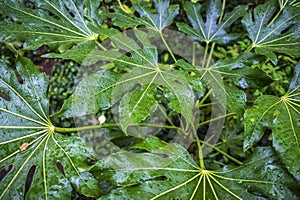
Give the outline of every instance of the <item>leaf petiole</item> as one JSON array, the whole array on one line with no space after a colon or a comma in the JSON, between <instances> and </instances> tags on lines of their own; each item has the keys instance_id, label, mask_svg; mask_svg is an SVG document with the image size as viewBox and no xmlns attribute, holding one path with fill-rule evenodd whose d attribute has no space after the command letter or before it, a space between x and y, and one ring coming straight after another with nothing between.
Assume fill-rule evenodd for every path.
<instances>
[{"instance_id":1,"label":"leaf petiole","mask_svg":"<svg viewBox=\"0 0 300 200\"><path fill-rule=\"evenodd\" d=\"M65 128L59 127L55 127L54 130L55 132L62 133L69 133L73 132L84 131L98 129L102 128L117 127L120 125L116 124L103 124L101 125L99 124L97 125L86 126L80 127ZM168 126L160 124L147 124L139 123L137 124L129 124L129 126L144 126L157 127L171 129L175 129L179 130L181 129L175 126Z\"/></svg>"},{"instance_id":2,"label":"leaf petiole","mask_svg":"<svg viewBox=\"0 0 300 200\"><path fill-rule=\"evenodd\" d=\"M159 33L162 40L164 44L171 56L174 61L174 62L178 62L177 61L173 53L165 39L161 31Z\"/></svg>"}]
</instances>

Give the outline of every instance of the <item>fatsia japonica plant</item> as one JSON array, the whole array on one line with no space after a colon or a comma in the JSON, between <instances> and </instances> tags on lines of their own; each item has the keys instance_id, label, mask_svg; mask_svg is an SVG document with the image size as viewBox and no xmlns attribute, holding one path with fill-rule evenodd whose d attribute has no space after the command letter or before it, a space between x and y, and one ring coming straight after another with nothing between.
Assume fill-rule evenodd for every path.
<instances>
[{"instance_id":1,"label":"fatsia japonica plant","mask_svg":"<svg viewBox=\"0 0 300 200\"><path fill-rule=\"evenodd\" d=\"M0 62L0 199L186 199L300 199L300 63L300 2L295 0L271 0L241 5L224 0L194 1L144 0L120 1L82 0L2 0L0 4L1 16L0 39L15 56L14 63ZM73 93L66 99L58 112L50 113L51 102L48 93L49 78L26 55L42 47L46 47L48 51L42 59L58 58L66 61L72 60L81 65ZM64 127L53 122L55 118L74 119L73 127ZM277 77L281 72L286 72L284 81Z\"/></svg>"}]
</instances>

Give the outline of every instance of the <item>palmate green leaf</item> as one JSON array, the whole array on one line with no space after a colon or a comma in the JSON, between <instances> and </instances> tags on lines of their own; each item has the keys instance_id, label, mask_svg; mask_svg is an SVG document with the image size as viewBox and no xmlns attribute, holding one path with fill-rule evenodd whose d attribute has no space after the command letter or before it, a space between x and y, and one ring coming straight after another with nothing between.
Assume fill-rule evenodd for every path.
<instances>
[{"instance_id":1,"label":"palmate green leaf","mask_svg":"<svg viewBox=\"0 0 300 200\"><path fill-rule=\"evenodd\" d=\"M98 197L100 192L97 186L97 182L89 172L84 172L88 166L87 158L93 158L93 152L88 148L86 148L82 139L77 137L72 136L68 137L57 133L48 116L49 102L46 96L46 92L48 81L44 74L40 72L38 67L32 64L30 60L19 56L16 61L16 70L14 71L1 61L0 68L0 169L1 173L0 188L0 199L70 199L74 188L81 194L93 197ZM81 188L78 187L80 181Z\"/></svg>"},{"instance_id":2,"label":"palmate green leaf","mask_svg":"<svg viewBox=\"0 0 300 200\"><path fill-rule=\"evenodd\" d=\"M252 88L260 88L265 86L273 82L270 76L265 72L257 68L252 68L250 66L259 62L256 55L249 53L243 53L238 58L232 59L221 60L217 62L213 65L208 67L194 66L183 60L178 60L177 65L188 71L193 71L197 70L202 74L202 78L206 76L211 76L211 81L215 81L215 84L222 89L222 91L226 93L226 89L219 81L217 76L219 75L223 78L226 78L231 81L237 86L243 89Z\"/></svg>"},{"instance_id":3,"label":"palmate green leaf","mask_svg":"<svg viewBox=\"0 0 300 200\"><path fill-rule=\"evenodd\" d=\"M206 16L206 20L204 21L201 15L201 5L199 4L188 1L185 2L184 7L185 10L192 27L191 27L186 24L181 22L177 23L179 30L185 33L192 38L199 41L208 43L211 42L215 42L219 43L224 44L230 41L235 38L235 37L227 33L225 29L232 25L237 19L245 15L247 10L247 6L237 6L231 13L226 13L223 19L219 24L218 20L222 12L222 5L220 0L211 0L207 8Z\"/></svg>"},{"instance_id":4,"label":"palmate green leaf","mask_svg":"<svg viewBox=\"0 0 300 200\"><path fill-rule=\"evenodd\" d=\"M237 86L243 89L252 88L258 89L267 85L273 82L272 78L265 72L257 68L252 68L251 65L259 63L260 59L260 58L255 55L251 53L246 52L241 54L241 55L234 59L227 59L218 61L213 67L214 70L219 72L224 78L228 78L229 79Z\"/></svg>"},{"instance_id":5,"label":"palmate green leaf","mask_svg":"<svg viewBox=\"0 0 300 200\"><path fill-rule=\"evenodd\" d=\"M264 134L266 129L272 129L273 145L282 161L297 180L300 180L300 163L294 161L300 159L300 127L299 123L300 113L300 106L299 91L296 91L299 89L300 85L299 85L281 97L266 95L260 97L255 101L255 105L253 108L247 109L244 115L245 119L244 123L245 131L244 150L248 149L260 140ZM297 72L295 78L299 77Z\"/></svg>"},{"instance_id":6,"label":"palmate green leaf","mask_svg":"<svg viewBox=\"0 0 300 200\"><path fill-rule=\"evenodd\" d=\"M169 69L169 65L160 65L158 62L158 54L156 48L147 48L143 50L136 50L131 53L133 57L129 58L124 56L117 60L119 63L125 63L130 67L135 67L128 73L123 76L118 82L122 84L117 84L113 91L113 104L119 102L116 109L116 113L119 113L119 121L122 129L126 132L127 127L131 124L138 123L147 118L155 109L158 103L155 97L157 85L167 88L177 100L180 106L171 107L186 118L189 123L193 116L193 109L195 102L195 97L193 91L186 80L184 76Z\"/></svg>"},{"instance_id":7,"label":"palmate green leaf","mask_svg":"<svg viewBox=\"0 0 300 200\"><path fill-rule=\"evenodd\" d=\"M160 86L168 88L174 95L180 106L173 107L177 112L182 114L186 118L189 123L192 118L193 114L192 110L195 103L195 97L193 91L189 86L189 84L186 80L185 77L171 70L169 65L160 65L158 62L158 54L155 48L146 49L142 50L138 50L131 52L132 56L131 61L125 59L131 67L135 67L132 71L125 75L119 80L123 84L118 84L113 91L113 102L117 102L122 98L124 94L127 94L133 90L141 94L137 96L130 95L131 100L129 104L124 102L123 98L119 105L118 111L125 111L122 118L122 114L120 123L124 131L132 123L137 123L146 118L155 105L157 105L157 101L155 101L154 96L156 93L156 86ZM141 84L144 88L142 94L139 89L135 89L137 84ZM142 104L146 96L149 101L146 106ZM139 113L139 116L133 117L131 116L135 113ZM139 112L146 109L149 112ZM151 98L152 100L149 99L149 96L152 92ZM122 60L118 60L118 62L122 62Z\"/></svg>"},{"instance_id":8,"label":"palmate green leaf","mask_svg":"<svg viewBox=\"0 0 300 200\"><path fill-rule=\"evenodd\" d=\"M220 141L222 141L218 147L221 150L225 152L230 152L230 155L234 156L236 158L245 158L245 156L250 152L244 152L243 149L243 125L239 119L234 117L227 119L224 130L220 136ZM226 161L228 159L224 156L223 156Z\"/></svg>"},{"instance_id":9,"label":"palmate green leaf","mask_svg":"<svg viewBox=\"0 0 300 200\"><path fill-rule=\"evenodd\" d=\"M5 0L0 2L0 9L3 14L11 18L13 20L1 23L0 30L0 41L7 40L14 40L18 37L18 40L25 41L24 48L27 49L36 49L42 45L59 45L65 50L73 46L77 50L66 55L66 58L70 58L80 62L84 57L83 51L78 48L75 44L80 44L80 48L84 47L90 49L90 52L96 45L96 41L100 32L98 28L102 21L99 10L98 9L100 2L96 0L88 1L66 0L68 1L57 0L53 1L47 0L43 1L35 0L30 3L20 0ZM55 53L50 56L53 57ZM62 55L59 56L64 58Z\"/></svg>"},{"instance_id":10,"label":"palmate green leaf","mask_svg":"<svg viewBox=\"0 0 300 200\"><path fill-rule=\"evenodd\" d=\"M75 116L79 113L84 114L93 113L98 109L102 109L101 104L107 100L111 94L111 105L114 105L113 110L115 118L124 132L130 125L139 123L151 115L156 109L158 102L155 98L158 85L171 91L179 103L175 110L183 115L189 123L193 117L193 110L195 102L195 96L190 85L183 75L171 69L171 66L158 63L158 50L147 41L146 33L138 30L134 30L135 37L139 39L140 45L130 37L118 34L109 38L118 49L100 50L95 50L88 55L85 64L93 64L100 60L105 61L113 62L115 66L121 69L130 69L130 71L114 82L106 81L106 78L103 79L105 84L101 85L101 73L98 77L98 81L101 87L92 89L89 87L96 84L97 78L88 78L84 79L84 83L79 84L78 88L69 100L67 100L62 110L58 115L62 115L68 117ZM87 99L95 98L98 103L91 106ZM73 111L68 111L72 103L79 107ZM92 95L91 92L82 92L82 90L92 91ZM124 51L129 53L123 55Z\"/></svg>"},{"instance_id":11,"label":"palmate green leaf","mask_svg":"<svg viewBox=\"0 0 300 200\"><path fill-rule=\"evenodd\" d=\"M81 116L89 114L96 113L99 109L105 110L111 107L111 103L112 99L111 98L112 90L120 76L118 74L103 70L92 74L82 79L76 87L74 92L64 103L61 109L58 113L53 114L52 117L59 117L63 116L67 118Z\"/></svg>"},{"instance_id":12,"label":"palmate green leaf","mask_svg":"<svg viewBox=\"0 0 300 200\"><path fill-rule=\"evenodd\" d=\"M93 166L90 171L100 180L109 182L113 189L106 195L98 199L136 199L137 196L140 199L201 199L261 199L265 198L272 199L298 199L295 193L299 187L295 180L281 167L275 154L271 148L259 148L254 151L252 156L249 160L239 167L227 166L220 170L216 171L201 169L193 160L189 154L184 148L177 144L167 144L156 138L150 138L133 147L147 151L144 153L134 153L126 152L114 154L103 159Z\"/></svg>"},{"instance_id":13,"label":"palmate green leaf","mask_svg":"<svg viewBox=\"0 0 300 200\"><path fill-rule=\"evenodd\" d=\"M154 76L151 70L148 71L137 69L132 70L131 72L123 76L119 81L124 83L115 87L112 94L112 101L117 104L115 107L113 112L118 116L118 121L122 129L127 133L127 127L131 124L139 123L149 117L151 113L155 110L158 104L155 98L156 92L156 84L155 82L156 76ZM130 79L134 78L134 80Z\"/></svg>"},{"instance_id":14,"label":"palmate green leaf","mask_svg":"<svg viewBox=\"0 0 300 200\"><path fill-rule=\"evenodd\" d=\"M96 42L93 40L88 40L90 41L85 41L74 46L70 49L68 49L65 51L61 53L50 53L43 55L43 57L48 58L55 58L70 59L76 61L76 62L81 63L85 60L87 55L93 50L96 48Z\"/></svg>"},{"instance_id":15,"label":"palmate green leaf","mask_svg":"<svg viewBox=\"0 0 300 200\"><path fill-rule=\"evenodd\" d=\"M171 5L169 0L154 0L155 14L151 9L144 0L138 0L137 3L132 2L133 5L137 12L139 13L140 17L136 17L132 14L128 14L118 7L114 7L115 11L114 13L110 13L109 15L112 19L113 24L120 27L130 28L134 28L140 25L146 26L147 28L151 28L159 32L161 32L163 29L172 24L174 18L179 12L179 5L175 4Z\"/></svg>"},{"instance_id":16,"label":"palmate green leaf","mask_svg":"<svg viewBox=\"0 0 300 200\"><path fill-rule=\"evenodd\" d=\"M266 73L259 69L255 68L251 68L250 66L259 62L254 54L250 53L244 53L235 59L231 59L221 60L217 62L213 65L208 67L194 66L190 64L183 60L180 60L175 64L181 67L186 71L192 71L192 72L196 70L200 72L203 78L208 77L210 82L214 82L215 87L213 87L214 91L220 92L226 94L226 96L218 95L219 99L226 98L227 100L227 108L229 112L233 112L237 114L242 117L245 107L246 97L244 92L233 87L227 87L222 84L220 79L226 78L232 82L237 86L242 89L253 88L260 88L269 84L274 81Z\"/></svg>"},{"instance_id":17,"label":"palmate green leaf","mask_svg":"<svg viewBox=\"0 0 300 200\"><path fill-rule=\"evenodd\" d=\"M285 6L282 10L278 10L278 0L271 0L264 4L256 7L253 12L246 15L242 21L248 32L249 37L252 42L252 48L255 48L255 52L261 55L265 55L275 63L277 62L275 52L288 54L292 56L299 57L300 55L300 42L299 27L300 12L299 8L291 6Z\"/></svg>"}]
</instances>

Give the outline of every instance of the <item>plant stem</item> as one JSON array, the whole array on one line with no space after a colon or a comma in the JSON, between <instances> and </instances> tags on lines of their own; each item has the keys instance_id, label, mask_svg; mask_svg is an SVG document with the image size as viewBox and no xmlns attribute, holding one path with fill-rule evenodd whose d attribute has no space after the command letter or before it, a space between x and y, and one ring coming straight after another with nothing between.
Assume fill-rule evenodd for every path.
<instances>
[{"instance_id":1,"label":"plant stem","mask_svg":"<svg viewBox=\"0 0 300 200\"><path fill-rule=\"evenodd\" d=\"M199 105L199 109L200 108L208 106L216 105L220 104L215 102L213 103L208 103Z\"/></svg>"},{"instance_id":2,"label":"plant stem","mask_svg":"<svg viewBox=\"0 0 300 200\"><path fill-rule=\"evenodd\" d=\"M126 13L127 13L122 4L120 0L117 0L118 3L121 9Z\"/></svg>"},{"instance_id":3,"label":"plant stem","mask_svg":"<svg viewBox=\"0 0 300 200\"><path fill-rule=\"evenodd\" d=\"M207 124L213 121L218 120L225 117L231 116L237 114L235 113L230 113L225 115L219 116L218 117L205 121L198 124L198 128L202 126L203 125Z\"/></svg>"},{"instance_id":4,"label":"plant stem","mask_svg":"<svg viewBox=\"0 0 300 200\"><path fill-rule=\"evenodd\" d=\"M86 126L81 127L63 128L59 127L55 127L55 132L64 133L76 132L80 131L84 131L97 129L102 128L117 127L120 125L116 124L105 124L101 125L100 124L96 125ZM181 129L175 126L168 126L160 124L131 124L128 126L144 126L155 127L162 128L175 129L179 130Z\"/></svg>"},{"instance_id":5,"label":"plant stem","mask_svg":"<svg viewBox=\"0 0 300 200\"><path fill-rule=\"evenodd\" d=\"M165 39L161 31L159 31L160 36L163 42L171 56L175 63L176 61L177 63L177 61L174 55L169 46L165 40Z\"/></svg>"},{"instance_id":6,"label":"plant stem","mask_svg":"<svg viewBox=\"0 0 300 200\"><path fill-rule=\"evenodd\" d=\"M193 125L195 124L191 124L192 131L196 139L196 141L198 149L199 162L201 169L203 169L204 171L205 167L203 155L202 148L199 137L198 138L197 132L197 128Z\"/></svg>"},{"instance_id":7,"label":"plant stem","mask_svg":"<svg viewBox=\"0 0 300 200\"><path fill-rule=\"evenodd\" d=\"M211 46L210 52L207 60L206 67L207 69L209 67L211 60L215 45L214 41Z\"/></svg>"},{"instance_id":8,"label":"plant stem","mask_svg":"<svg viewBox=\"0 0 300 200\"><path fill-rule=\"evenodd\" d=\"M95 40L96 44L103 50L106 51L107 50L102 44L101 46L101 42L100 44L97 40Z\"/></svg>"},{"instance_id":9,"label":"plant stem","mask_svg":"<svg viewBox=\"0 0 300 200\"><path fill-rule=\"evenodd\" d=\"M226 0L223 0L222 6L222 10L219 18L218 24L220 24L223 18L224 12L225 10Z\"/></svg>"},{"instance_id":10,"label":"plant stem","mask_svg":"<svg viewBox=\"0 0 300 200\"><path fill-rule=\"evenodd\" d=\"M170 120L170 116L169 118L165 111L165 109L164 111L160 104L159 103L158 107L159 109L162 113L166 119L171 125L172 126L174 126L175 128L175 126L171 119Z\"/></svg>"},{"instance_id":11,"label":"plant stem","mask_svg":"<svg viewBox=\"0 0 300 200\"><path fill-rule=\"evenodd\" d=\"M181 128L174 126L168 126L160 124L145 124L141 123L139 124L131 124L128 126L143 126L156 127L161 128L174 129L181 130Z\"/></svg>"},{"instance_id":12,"label":"plant stem","mask_svg":"<svg viewBox=\"0 0 300 200\"><path fill-rule=\"evenodd\" d=\"M197 134L197 133L196 131L195 135L198 148L199 156L200 167L203 169L205 169L204 159L203 157L202 146L200 142L200 140Z\"/></svg>"},{"instance_id":13,"label":"plant stem","mask_svg":"<svg viewBox=\"0 0 300 200\"><path fill-rule=\"evenodd\" d=\"M104 125L97 124L99 125L95 125L79 127L67 128L55 127L55 132L63 133L67 133L74 132L90 130L102 128L115 127L119 126L116 124L102 124Z\"/></svg>"},{"instance_id":14,"label":"plant stem","mask_svg":"<svg viewBox=\"0 0 300 200\"><path fill-rule=\"evenodd\" d=\"M207 41L206 44L205 50L202 67L204 68L208 68L210 64L213 52L214 51L215 43L213 42L211 46L210 52L208 56L208 59L207 57L209 45L209 41ZM195 136L198 148L199 154L200 167L203 169L205 169L205 167L203 155L202 148L199 137L198 136L196 130L195 132ZM221 23L224 13L225 8L226 0L223 0L222 9L222 10L218 23L219 24ZM204 103L205 99L207 99L210 94L211 94L212 90L210 90L202 100L201 99L200 105ZM216 120L214 119L205 122L203 123L208 123L211 121ZM199 123L198 128L200 125ZM226 118L226 115L225 116Z\"/></svg>"},{"instance_id":15,"label":"plant stem","mask_svg":"<svg viewBox=\"0 0 300 200\"><path fill-rule=\"evenodd\" d=\"M267 26L268 27L272 25L272 22L273 24L276 19L277 19L281 12L281 10L279 11L278 12L276 15L272 20Z\"/></svg>"},{"instance_id":16,"label":"plant stem","mask_svg":"<svg viewBox=\"0 0 300 200\"><path fill-rule=\"evenodd\" d=\"M255 46L254 42L244 51L249 52L250 52Z\"/></svg>"},{"instance_id":17,"label":"plant stem","mask_svg":"<svg viewBox=\"0 0 300 200\"><path fill-rule=\"evenodd\" d=\"M195 59L196 49L196 45L195 47L196 43L194 41L192 47L192 53L193 51L192 56L192 65L195 65Z\"/></svg>"},{"instance_id":18,"label":"plant stem","mask_svg":"<svg viewBox=\"0 0 300 200\"><path fill-rule=\"evenodd\" d=\"M206 142L201 140L200 142L208 146L209 146L215 150L231 160L240 165L244 164L243 163L230 155L223 151L213 145L210 144Z\"/></svg>"},{"instance_id":19,"label":"plant stem","mask_svg":"<svg viewBox=\"0 0 300 200\"><path fill-rule=\"evenodd\" d=\"M199 103L199 107L202 107L203 104L207 98L211 95L212 91L212 90L211 88L201 100Z\"/></svg>"},{"instance_id":20,"label":"plant stem","mask_svg":"<svg viewBox=\"0 0 300 200\"><path fill-rule=\"evenodd\" d=\"M6 41L4 41L4 43L10 51L12 51L17 57L18 53L18 52L14 46L14 45Z\"/></svg>"},{"instance_id":21,"label":"plant stem","mask_svg":"<svg viewBox=\"0 0 300 200\"><path fill-rule=\"evenodd\" d=\"M203 63L202 66L202 68L205 68L206 63L206 59L208 51L209 46L209 42L206 42L205 50L202 63Z\"/></svg>"}]
</instances>

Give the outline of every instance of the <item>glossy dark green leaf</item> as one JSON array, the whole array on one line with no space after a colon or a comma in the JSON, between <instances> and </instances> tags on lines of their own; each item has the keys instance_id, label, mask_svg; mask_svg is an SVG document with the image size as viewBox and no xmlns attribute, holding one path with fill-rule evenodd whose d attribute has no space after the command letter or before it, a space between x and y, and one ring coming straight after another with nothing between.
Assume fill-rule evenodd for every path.
<instances>
[{"instance_id":1,"label":"glossy dark green leaf","mask_svg":"<svg viewBox=\"0 0 300 200\"><path fill-rule=\"evenodd\" d=\"M136 27L140 25L146 26L148 28L152 28L160 32L165 28L172 24L174 18L179 12L179 6L176 4L170 5L170 0L154 0L155 14L152 10L147 4L147 2L140 0L138 0L137 3L132 2L133 5L137 12L139 13L140 17L136 17L132 14L125 13L121 8L115 7L115 13L109 14L112 19L114 25L127 28Z\"/></svg>"},{"instance_id":2,"label":"glossy dark green leaf","mask_svg":"<svg viewBox=\"0 0 300 200\"><path fill-rule=\"evenodd\" d=\"M227 99L226 98L227 107L226 105L228 112L229 112L237 114L241 119L242 117L246 107L247 96L246 96L245 92L234 87L230 87L228 86L226 87Z\"/></svg>"},{"instance_id":3,"label":"glossy dark green leaf","mask_svg":"<svg viewBox=\"0 0 300 200\"><path fill-rule=\"evenodd\" d=\"M118 87L115 88L114 94L119 93L123 94L117 109L116 112L120 112L118 116L121 127L126 130L129 125L144 121L148 117L149 117L152 112L158 107L155 97L156 86L152 85L143 84L143 81L141 81L141 86L134 85L124 84L130 87L130 90ZM115 101L117 99L112 99Z\"/></svg>"},{"instance_id":4,"label":"glossy dark green leaf","mask_svg":"<svg viewBox=\"0 0 300 200\"><path fill-rule=\"evenodd\" d=\"M77 45L72 47L72 48L65 51L66 52L58 53L50 53L43 56L43 57L50 58L58 58L67 59L71 59L79 63L83 63L83 61L85 61L89 53L93 51L96 47L96 45L95 41L89 40L90 41L85 41Z\"/></svg>"},{"instance_id":5,"label":"glossy dark green leaf","mask_svg":"<svg viewBox=\"0 0 300 200\"><path fill-rule=\"evenodd\" d=\"M69 137L56 133L48 115L49 102L46 96L46 92L48 81L44 74L40 72L38 67L33 64L30 60L19 56L16 61L16 71L9 67L1 61L0 68L0 120L0 168L1 174L0 189L0 199L52 199L56 198L61 199L70 199L73 190L78 189L78 193L97 198L100 194L100 190L94 186L96 181L90 173L81 174L88 168L87 158L93 158L93 154L91 150L85 146L82 139L74 136ZM82 187L77 189L75 179L81 182ZM85 178L87 176L91 177L89 179Z\"/></svg>"},{"instance_id":6,"label":"glossy dark green leaf","mask_svg":"<svg viewBox=\"0 0 300 200\"><path fill-rule=\"evenodd\" d=\"M103 70L92 74L82 79L76 87L74 92L64 103L60 111L52 115L54 117L59 117L63 116L67 118L72 117L81 116L93 113L96 113L99 109L105 110L111 107L111 100L112 90L114 86L119 78L118 74Z\"/></svg>"},{"instance_id":7,"label":"glossy dark green leaf","mask_svg":"<svg viewBox=\"0 0 300 200\"><path fill-rule=\"evenodd\" d=\"M234 168L225 166L220 174L224 175L224 178L220 178L220 184L227 183L227 187L231 189L232 192L236 192L236 194L240 194L241 199L284 199L288 198L297 200L299 197L299 183L285 170L273 149L268 147L263 147L259 148L256 148L249 159L245 163L239 167ZM243 194L241 194L235 191L239 191ZM227 198L230 199L229 194ZM236 182L232 181L235 180Z\"/></svg>"},{"instance_id":8,"label":"glossy dark green leaf","mask_svg":"<svg viewBox=\"0 0 300 200\"><path fill-rule=\"evenodd\" d=\"M150 138L134 147L147 151L144 153L131 153L127 152L114 154L100 161L91 168L91 172L100 180L109 182L112 186L112 191L99 199L134 199L138 196L141 199L211 199L262 199L263 197L271 199L297 199L296 193L299 187L296 181L281 167L275 154L271 148L260 148L255 150L252 157L242 165L238 167L226 166L222 169L217 171L206 170L202 169L195 163L186 150L177 144L168 144L160 141L156 138Z\"/></svg>"},{"instance_id":9,"label":"glossy dark green leaf","mask_svg":"<svg viewBox=\"0 0 300 200\"><path fill-rule=\"evenodd\" d=\"M261 139L267 129L271 129L272 122L275 116L274 117L275 113L276 110L271 108L273 108L280 103L280 99L278 97L269 95L265 95L256 99L254 107L247 109L244 115L245 119L245 136L244 147L245 149L249 149L251 147Z\"/></svg>"},{"instance_id":10,"label":"glossy dark green leaf","mask_svg":"<svg viewBox=\"0 0 300 200\"><path fill-rule=\"evenodd\" d=\"M25 41L24 48L27 49L36 49L42 45L48 45L52 46L53 44L68 47L83 43L93 44L95 48L98 35L102 33L98 28L102 22L102 18L98 9L100 1L95 0L89 1L83 1L70 0L64 1L60 0L56 1L43 1L35 0L29 3L19 0L6 0L0 2L0 8L3 14L13 19L10 21L3 22L0 27L0 31L1 35L0 40L15 40L16 38L21 41ZM73 59L77 61L79 56L82 56L83 51L75 51L73 50L64 57L61 55L60 57Z\"/></svg>"},{"instance_id":11,"label":"glossy dark green leaf","mask_svg":"<svg viewBox=\"0 0 300 200\"><path fill-rule=\"evenodd\" d=\"M267 85L273 82L272 78L265 72L257 68L252 68L251 65L256 64L259 62L259 58L257 58L254 54L250 53L244 53L234 59L230 59L222 60L216 63L214 67L220 74L221 73L224 78L227 78L234 82L235 85L243 89L252 88L256 88L258 89Z\"/></svg>"},{"instance_id":12,"label":"glossy dark green leaf","mask_svg":"<svg viewBox=\"0 0 300 200\"><path fill-rule=\"evenodd\" d=\"M279 97L267 95L262 96L257 99L253 108L247 109L244 115L245 119L244 123L245 127L245 132L244 149L248 149L251 147L261 139L267 129L272 130L273 144L274 147L282 161L297 180L300 180L300 164L294 160L300 160L300 126L298 121L300 117L299 105L299 99L294 97L300 94L292 91L279 98Z\"/></svg>"},{"instance_id":13,"label":"glossy dark green leaf","mask_svg":"<svg viewBox=\"0 0 300 200\"><path fill-rule=\"evenodd\" d=\"M141 119L145 119L154 109L158 102L154 98L156 91L156 86L162 86L167 88L172 92L179 103L177 107L176 111L182 114L187 120L191 120L193 115L192 111L194 104L194 94L184 76L182 76L168 69L169 65L162 66L158 64L157 51L156 49L147 49L143 50L138 50L133 53L131 59L120 59L117 61L121 63L123 62L134 67L129 73L124 75L119 81L113 91L113 102L116 103L121 100L117 110L119 114L120 124L125 132L130 123L137 123L141 122ZM139 86L141 86L142 91L138 90ZM138 110L145 110L142 112L138 112ZM127 98L130 98L130 102L128 102ZM142 104L142 102L147 102L147 104ZM128 103L124 103L125 100Z\"/></svg>"},{"instance_id":14,"label":"glossy dark green leaf","mask_svg":"<svg viewBox=\"0 0 300 200\"><path fill-rule=\"evenodd\" d=\"M75 175L74 177L71 177L70 181L72 185L75 189L77 191L81 194L83 194L87 196L95 197L99 197L100 195L99 183L90 172L84 172L79 176ZM78 148L77 151L81 151L82 150Z\"/></svg>"},{"instance_id":15,"label":"glossy dark green leaf","mask_svg":"<svg viewBox=\"0 0 300 200\"><path fill-rule=\"evenodd\" d=\"M198 98L200 98L204 95L206 90L206 86L201 77L201 75L194 65L192 65L181 59L177 61L175 65L181 66L180 67L184 70L178 70L176 73L180 74L185 77L188 82L196 93Z\"/></svg>"},{"instance_id":16,"label":"glossy dark green leaf","mask_svg":"<svg viewBox=\"0 0 300 200\"><path fill-rule=\"evenodd\" d=\"M179 30L185 33L192 38L199 41L208 43L211 42L215 42L224 44L230 41L235 38L226 32L226 28L230 26L239 18L246 14L247 6L239 6L235 8L232 12L226 13L224 17L219 24L219 18L222 12L222 5L220 0L210 0L208 7L206 9L206 19L205 22L201 14L201 9L202 5L188 1L184 2L184 8L192 27L191 27L184 23L177 23Z\"/></svg>"},{"instance_id":17,"label":"glossy dark green leaf","mask_svg":"<svg viewBox=\"0 0 300 200\"><path fill-rule=\"evenodd\" d=\"M209 128L206 134L205 140L209 141L210 144L213 145L216 143L219 138L219 135L222 131L223 127L222 127L225 121L224 117L221 117L226 115L226 100L228 95L226 91L221 73L213 68L215 66L195 66L183 60L179 60L176 64L186 70L197 70L201 73L200 79L206 83L207 87L211 92L210 98L212 103L211 110L211 115L215 120L210 120L210 126L215 128ZM210 147L204 148L205 149L203 154L207 154L210 149Z\"/></svg>"},{"instance_id":18,"label":"glossy dark green leaf","mask_svg":"<svg viewBox=\"0 0 300 200\"><path fill-rule=\"evenodd\" d=\"M300 63L298 63L295 68L294 76L290 84L289 90L291 91L293 90L297 90L295 91L300 92L300 87L299 89L300 83Z\"/></svg>"},{"instance_id":19,"label":"glossy dark green leaf","mask_svg":"<svg viewBox=\"0 0 300 200\"><path fill-rule=\"evenodd\" d=\"M253 13L248 13L242 21L248 32L249 37L252 42L252 48L255 48L255 52L261 55L265 55L275 63L277 63L275 52L284 53L294 56L299 57L300 55L299 22L300 16L300 12L299 8L291 6L286 6L280 10L278 8L278 0L271 0L264 4L256 7Z\"/></svg>"},{"instance_id":20,"label":"glossy dark green leaf","mask_svg":"<svg viewBox=\"0 0 300 200\"><path fill-rule=\"evenodd\" d=\"M222 60L217 62L213 66L206 68L207 67L194 66L188 63L183 60L179 60L176 64L182 68L187 71L191 71L195 73L194 70L199 70L202 75L204 79L209 80L205 82L214 83L213 91L217 94L217 102L225 103L228 111L238 114L238 116L242 119L246 103L246 96L244 92L233 87L228 87L222 83L222 79L226 78L231 81L236 85L243 89L250 88L259 88L266 85L270 84L272 80L266 73L261 70L252 68L251 69L250 65L258 63L254 54L246 53L235 59Z\"/></svg>"},{"instance_id":21,"label":"glossy dark green leaf","mask_svg":"<svg viewBox=\"0 0 300 200\"><path fill-rule=\"evenodd\" d=\"M84 101L90 106L81 106L86 104L76 104L74 109L80 111L71 115L73 116L83 113L92 113L98 110L92 107L96 105L99 110L103 102L108 105L106 100L107 98L104 92L112 90L111 97L111 105L114 105L113 110L115 119L120 125L123 131L127 133L127 128L132 124L136 124L141 122L152 114L159 102L154 98L157 92L157 86L165 87L173 93L179 104L176 108L177 112L182 114L189 123L193 117L193 110L195 102L195 96L189 83L184 76L171 69L171 65L163 64L158 63L158 50L151 45L144 32L137 30L133 32L139 40L137 43L133 38L120 34L109 37L117 48L105 50L94 50L87 59L89 64L95 63L100 60L112 62L121 69L127 69L131 71L124 74L120 79L115 82L100 88L95 88L91 90L94 95L85 91L82 92L82 89L94 85L97 79L86 78L83 83L78 85L83 87L78 87L73 96L76 97L75 101L81 102ZM63 112L69 112L70 105L74 102L72 98L68 99ZM90 99L90 96L95 96L99 101L95 104L91 105L86 99ZM99 75L97 84L101 84L101 78ZM124 56L124 51L127 53Z\"/></svg>"},{"instance_id":22,"label":"glossy dark green leaf","mask_svg":"<svg viewBox=\"0 0 300 200\"><path fill-rule=\"evenodd\" d=\"M240 119L234 116L226 118L225 128L223 130L222 135L221 133L220 138L221 144L217 147L221 150L225 152L230 152L230 155L234 156L236 158L246 158L244 157L250 153L248 152L244 152L243 149L243 132L244 128L242 123L241 123L243 119ZM226 161L227 159L229 159L224 156L223 156Z\"/></svg>"},{"instance_id":23,"label":"glossy dark green leaf","mask_svg":"<svg viewBox=\"0 0 300 200\"><path fill-rule=\"evenodd\" d=\"M172 74L174 78L174 80L185 80L184 85L182 84L177 84L180 82L174 82L172 85L180 91L186 90L190 90L194 92L196 98L201 98L205 93L206 88L205 87L200 77L201 77L199 73L198 72L196 76L190 76L190 74L186 71L173 71ZM181 102L180 103L180 99L178 99L178 95L180 95L180 93L176 93L172 90L171 89L167 87L163 89L162 94L167 100L167 104L170 109L178 113L180 113L182 109L182 103L185 101ZM196 124L200 121L198 121L197 109L193 108L193 123ZM185 87L188 83L189 87ZM181 97L184 98L184 96Z\"/></svg>"}]
</instances>

